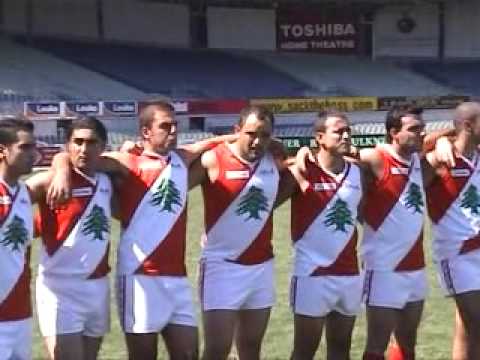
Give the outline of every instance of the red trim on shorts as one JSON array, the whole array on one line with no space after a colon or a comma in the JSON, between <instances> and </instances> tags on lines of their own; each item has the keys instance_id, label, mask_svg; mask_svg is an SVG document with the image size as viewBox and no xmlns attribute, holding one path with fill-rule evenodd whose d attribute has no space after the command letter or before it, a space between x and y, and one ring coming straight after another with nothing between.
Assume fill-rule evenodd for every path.
<instances>
[{"instance_id":1,"label":"red trim on shorts","mask_svg":"<svg viewBox=\"0 0 480 360\"><path fill-rule=\"evenodd\" d=\"M363 291L363 296L361 297L365 298L365 301L366 305L369 305L371 292L373 275L374 271L372 270L367 270L365 276L364 286Z\"/></svg>"},{"instance_id":2,"label":"red trim on shorts","mask_svg":"<svg viewBox=\"0 0 480 360\"><path fill-rule=\"evenodd\" d=\"M124 275L125 276L121 276L120 280L121 284L121 288L122 300L121 298L122 305L121 314L122 318L121 318L123 330L124 329L125 331L126 327L126 279L125 281L126 276Z\"/></svg>"},{"instance_id":3,"label":"red trim on shorts","mask_svg":"<svg viewBox=\"0 0 480 360\"><path fill-rule=\"evenodd\" d=\"M480 234L478 234L464 241L461 248L459 252L460 255L463 254L476 250L480 248Z\"/></svg>"},{"instance_id":4,"label":"red trim on shorts","mask_svg":"<svg viewBox=\"0 0 480 360\"><path fill-rule=\"evenodd\" d=\"M290 304L292 308L293 312L295 312L296 299L297 291L297 279L299 279L295 276L293 276L292 279L291 283L290 298Z\"/></svg>"},{"instance_id":5,"label":"red trim on shorts","mask_svg":"<svg viewBox=\"0 0 480 360\"><path fill-rule=\"evenodd\" d=\"M199 278L199 296L202 310L205 310L204 298L205 290L205 273L206 263L203 259L200 262L200 266L199 273L200 271Z\"/></svg>"},{"instance_id":6,"label":"red trim on shorts","mask_svg":"<svg viewBox=\"0 0 480 360\"><path fill-rule=\"evenodd\" d=\"M454 286L448 259L445 259L440 262L442 272L445 284L447 288L448 293L451 295L455 295L456 291Z\"/></svg>"}]
</instances>

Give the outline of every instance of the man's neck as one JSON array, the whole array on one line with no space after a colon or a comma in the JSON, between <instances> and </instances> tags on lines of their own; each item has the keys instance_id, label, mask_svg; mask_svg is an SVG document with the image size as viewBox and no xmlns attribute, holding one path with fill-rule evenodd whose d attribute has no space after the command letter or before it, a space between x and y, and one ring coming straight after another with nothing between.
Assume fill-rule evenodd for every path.
<instances>
[{"instance_id":1,"label":"man's neck","mask_svg":"<svg viewBox=\"0 0 480 360\"><path fill-rule=\"evenodd\" d=\"M13 187L15 187L17 185L19 178L20 177L12 173L8 168L7 168L3 166L0 166L0 179L5 182L8 186Z\"/></svg>"},{"instance_id":2,"label":"man's neck","mask_svg":"<svg viewBox=\"0 0 480 360\"><path fill-rule=\"evenodd\" d=\"M249 160L247 156L241 152L240 147L239 147L237 142L236 141L232 143L227 143L228 148L229 148L234 155L241 161L247 164L251 164L256 162L254 161Z\"/></svg>"},{"instance_id":3,"label":"man's neck","mask_svg":"<svg viewBox=\"0 0 480 360\"><path fill-rule=\"evenodd\" d=\"M393 143L389 145L391 149L395 153L402 159L407 160L405 161L410 161L412 157L413 153L411 150L407 150L403 148L397 143Z\"/></svg>"},{"instance_id":4,"label":"man's neck","mask_svg":"<svg viewBox=\"0 0 480 360\"><path fill-rule=\"evenodd\" d=\"M345 161L342 155L332 153L322 149L321 148L317 155L317 160L319 165L326 170L332 173L336 174L340 174L343 170L345 166Z\"/></svg>"},{"instance_id":5,"label":"man's neck","mask_svg":"<svg viewBox=\"0 0 480 360\"><path fill-rule=\"evenodd\" d=\"M168 149L163 149L156 148L146 141L144 143L144 151L147 152L157 154L162 156L166 156L168 153Z\"/></svg>"},{"instance_id":6,"label":"man's neck","mask_svg":"<svg viewBox=\"0 0 480 360\"><path fill-rule=\"evenodd\" d=\"M467 158L473 158L474 154L476 154L477 150L478 144L473 141L472 136L463 132L460 132L457 137L454 143L455 150L461 155Z\"/></svg>"}]
</instances>

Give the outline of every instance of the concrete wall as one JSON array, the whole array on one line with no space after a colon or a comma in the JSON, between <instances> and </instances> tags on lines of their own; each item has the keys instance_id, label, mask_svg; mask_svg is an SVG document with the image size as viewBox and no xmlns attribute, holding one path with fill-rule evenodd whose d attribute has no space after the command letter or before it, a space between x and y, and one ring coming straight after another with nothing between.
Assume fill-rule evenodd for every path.
<instances>
[{"instance_id":1,"label":"concrete wall","mask_svg":"<svg viewBox=\"0 0 480 360\"><path fill-rule=\"evenodd\" d=\"M266 9L246 9L213 7L209 7L207 11L208 33L208 44L210 48L258 49L272 50L276 48L275 21L275 10Z\"/></svg>"},{"instance_id":2,"label":"concrete wall","mask_svg":"<svg viewBox=\"0 0 480 360\"><path fill-rule=\"evenodd\" d=\"M179 47L188 47L190 43L190 23L189 10L187 6L183 5L136 1L130 0L104 0L104 19L105 39L111 41L149 44Z\"/></svg>"}]
</instances>

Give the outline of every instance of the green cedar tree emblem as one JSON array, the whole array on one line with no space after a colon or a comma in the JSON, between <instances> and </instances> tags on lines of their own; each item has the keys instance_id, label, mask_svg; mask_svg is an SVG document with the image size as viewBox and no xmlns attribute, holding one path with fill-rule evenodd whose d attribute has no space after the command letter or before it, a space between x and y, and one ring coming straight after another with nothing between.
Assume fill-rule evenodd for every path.
<instances>
[{"instance_id":1,"label":"green cedar tree emblem","mask_svg":"<svg viewBox=\"0 0 480 360\"><path fill-rule=\"evenodd\" d=\"M326 220L323 222L327 226L335 226L334 232L338 231L347 232L346 226L350 225L354 225L354 221L352 217L352 214L348 206L347 202L346 202L340 198L338 198L333 205L329 210L326 216Z\"/></svg>"},{"instance_id":2,"label":"green cedar tree emblem","mask_svg":"<svg viewBox=\"0 0 480 360\"><path fill-rule=\"evenodd\" d=\"M239 205L236 210L236 214L240 216L244 214L248 213L248 217L244 220L247 221L250 219L261 220L260 212L264 211L265 212L269 212L268 200L264 194L262 189L255 186L251 186L246 194L241 197Z\"/></svg>"},{"instance_id":3,"label":"green cedar tree emblem","mask_svg":"<svg viewBox=\"0 0 480 360\"><path fill-rule=\"evenodd\" d=\"M94 205L90 213L87 217L82 229L82 234L87 235L94 234L93 240L99 240L103 241L106 240L103 235L104 232L108 234L110 231L109 224L109 220L105 214L104 209L98 205Z\"/></svg>"},{"instance_id":4,"label":"green cedar tree emblem","mask_svg":"<svg viewBox=\"0 0 480 360\"><path fill-rule=\"evenodd\" d=\"M166 211L172 213L177 213L173 207L174 205L181 206L181 196L180 192L176 186L174 181L170 179L162 179L160 183L154 193L151 201L150 202L152 205L161 207L161 211Z\"/></svg>"},{"instance_id":5,"label":"green cedar tree emblem","mask_svg":"<svg viewBox=\"0 0 480 360\"><path fill-rule=\"evenodd\" d=\"M29 237L29 233L26 227L23 219L16 215L15 215L12 220L8 225L6 230L3 235L3 239L0 242L3 245L7 247L11 245L12 246L11 251L20 251L21 246L22 246L27 242Z\"/></svg>"},{"instance_id":6,"label":"green cedar tree emblem","mask_svg":"<svg viewBox=\"0 0 480 360\"><path fill-rule=\"evenodd\" d=\"M407 209L413 208L414 212L423 213L424 202L423 199L421 190L419 185L415 183L411 183L407 192L406 198L406 202L405 207L406 205Z\"/></svg>"},{"instance_id":7,"label":"green cedar tree emblem","mask_svg":"<svg viewBox=\"0 0 480 360\"><path fill-rule=\"evenodd\" d=\"M468 189L464 192L460 207L470 209L472 215L473 214L480 214L480 212L478 208L480 207L480 197L477 190L477 187L473 185L470 185Z\"/></svg>"}]
</instances>

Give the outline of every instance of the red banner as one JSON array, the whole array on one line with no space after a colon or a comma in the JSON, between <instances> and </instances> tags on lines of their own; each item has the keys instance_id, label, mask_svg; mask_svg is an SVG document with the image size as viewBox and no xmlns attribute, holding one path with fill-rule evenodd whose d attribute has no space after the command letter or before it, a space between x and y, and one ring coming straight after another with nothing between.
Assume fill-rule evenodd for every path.
<instances>
[{"instance_id":1,"label":"red banner","mask_svg":"<svg viewBox=\"0 0 480 360\"><path fill-rule=\"evenodd\" d=\"M277 46L278 50L296 51L317 52L333 54L353 54L357 53L359 36L358 35L359 27L356 15L349 9L291 9L279 8L277 11Z\"/></svg>"},{"instance_id":2,"label":"red banner","mask_svg":"<svg viewBox=\"0 0 480 360\"><path fill-rule=\"evenodd\" d=\"M189 101L188 105L189 109L189 114L237 114L245 107L249 104L247 100L226 99L222 100L195 100Z\"/></svg>"}]
</instances>

